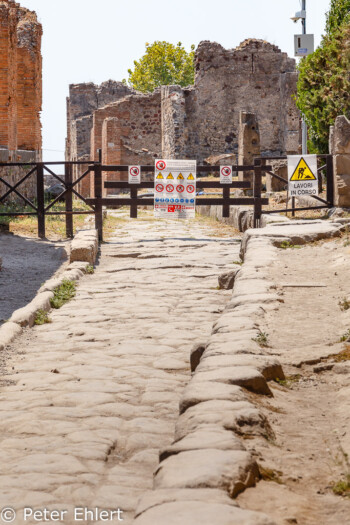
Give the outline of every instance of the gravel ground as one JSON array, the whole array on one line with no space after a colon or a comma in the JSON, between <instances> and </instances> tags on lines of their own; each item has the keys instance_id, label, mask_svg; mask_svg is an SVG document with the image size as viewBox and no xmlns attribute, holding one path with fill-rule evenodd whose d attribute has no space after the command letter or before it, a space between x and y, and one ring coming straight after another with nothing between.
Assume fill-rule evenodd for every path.
<instances>
[{"instance_id":1,"label":"gravel ground","mask_svg":"<svg viewBox=\"0 0 350 525\"><path fill-rule=\"evenodd\" d=\"M4 234L0 233L0 256L2 259L2 269L0 272L0 325L10 317L13 311L26 305L33 299L41 285L48 279L55 274L67 260L67 255L66 250L67 242L52 242L17 236L10 234Z\"/></svg>"}]
</instances>

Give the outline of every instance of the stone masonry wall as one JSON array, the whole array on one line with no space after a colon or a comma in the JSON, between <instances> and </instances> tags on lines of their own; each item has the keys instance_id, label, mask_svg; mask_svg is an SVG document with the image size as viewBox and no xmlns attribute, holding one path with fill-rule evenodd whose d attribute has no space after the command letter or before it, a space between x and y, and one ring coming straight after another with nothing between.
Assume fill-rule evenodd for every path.
<instances>
[{"instance_id":1,"label":"stone masonry wall","mask_svg":"<svg viewBox=\"0 0 350 525\"><path fill-rule=\"evenodd\" d=\"M13 152L17 150L31 150L41 152L41 129L40 116L42 101L42 67L41 48L42 26L37 20L35 13L24 8L12 0L0 0L0 147L5 148Z\"/></svg>"},{"instance_id":2,"label":"stone masonry wall","mask_svg":"<svg viewBox=\"0 0 350 525\"><path fill-rule=\"evenodd\" d=\"M246 40L237 49L227 50L217 43L201 42L196 51L196 71L195 84L193 88L183 90L177 87L163 88L162 95L164 146L164 156L168 155L203 160L211 155L237 153L238 145L239 115L241 110L256 114L261 134L261 149L263 155L279 155L299 152L299 113L293 101L292 96L296 89L297 74L295 70L295 61L282 52L275 46L260 40Z\"/></svg>"},{"instance_id":3,"label":"stone masonry wall","mask_svg":"<svg viewBox=\"0 0 350 525\"><path fill-rule=\"evenodd\" d=\"M17 162L26 163L38 161L36 152L30 151L24 151L10 152L6 149L0 149L0 163ZM16 182L25 176L30 170L32 166L22 166L0 167L0 176L10 184L13 186ZM30 200L36 197L36 176L34 173L23 183L18 187L18 191ZM5 204L16 202L26 207L26 203L18 196L12 192L6 199ZM0 183L0 197L6 194L9 189L5 184Z\"/></svg>"},{"instance_id":4,"label":"stone masonry wall","mask_svg":"<svg viewBox=\"0 0 350 525\"><path fill-rule=\"evenodd\" d=\"M91 140L91 156L95 155L94 160L98 160L97 153L98 149L102 148L103 155L102 160L103 164L120 164L124 165L139 164L152 164L155 158L161 154L161 94L160 89L151 94L145 94L131 95L118 102L111 104L94 112L93 119L93 126ZM114 174L115 180L127 180L127 173ZM113 175L109 172L108 177L112 181ZM107 177L106 172L103 179Z\"/></svg>"},{"instance_id":5,"label":"stone masonry wall","mask_svg":"<svg viewBox=\"0 0 350 525\"><path fill-rule=\"evenodd\" d=\"M66 152L66 160L77 161L90 160L91 142L91 134L93 123L93 113L98 109L110 103L115 102L135 92L135 91L121 82L110 80L99 85L93 83L73 84L69 85L69 96L67 99L67 129ZM88 196L90 189L90 176L88 176L78 184L78 189L83 195ZM73 179L76 180L86 169L88 165L77 165L73 167Z\"/></svg>"}]
</instances>

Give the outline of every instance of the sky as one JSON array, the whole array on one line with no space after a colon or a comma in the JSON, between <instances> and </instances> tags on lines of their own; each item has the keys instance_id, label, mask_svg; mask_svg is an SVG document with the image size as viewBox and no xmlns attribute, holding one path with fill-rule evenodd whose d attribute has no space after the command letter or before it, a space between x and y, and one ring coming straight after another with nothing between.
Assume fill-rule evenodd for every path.
<instances>
[{"instance_id":1,"label":"sky","mask_svg":"<svg viewBox=\"0 0 350 525\"><path fill-rule=\"evenodd\" d=\"M69 84L87 82L100 83L109 79L120 80L128 77L127 70L133 67L133 61L138 59L145 53L145 43L163 40L173 43L181 42L189 52L191 44L197 45L202 40L216 41L228 49L234 48L247 38L260 38L276 45L290 56L294 56L294 34L301 34L301 22L293 23L289 18L301 9L299 0L67 0L20 0L21 5L35 11L43 27L43 110L42 115L44 160L63 160L66 134L66 98L69 92ZM307 0L307 32L315 34L315 45L319 45L325 26L325 14L329 8L330 0Z\"/></svg>"}]
</instances>

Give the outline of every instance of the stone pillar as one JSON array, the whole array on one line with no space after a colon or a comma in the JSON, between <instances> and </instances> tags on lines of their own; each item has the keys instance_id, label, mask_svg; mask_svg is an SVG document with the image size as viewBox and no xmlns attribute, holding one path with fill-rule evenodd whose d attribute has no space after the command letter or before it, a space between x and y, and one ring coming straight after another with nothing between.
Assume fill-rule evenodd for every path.
<instances>
[{"instance_id":1,"label":"stone pillar","mask_svg":"<svg viewBox=\"0 0 350 525\"><path fill-rule=\"evenodd\" d=\"M161 91L162 127L162 157L164 158L177 159L186 158L185 149L186 144L185 123L186 112L185 107L185 98L183 89L179 86L175 85L169 86L162 86Z\"/></svg>"},{"instance_id":2,"label":"stone pillar","mask_svg":"<svg viewBox=\"0 0 350 525\"><path fill-rule=\"evenodd\" d=\"M254 158L261 156L260 143L260 136L258 122L255 114L244 111L240 112L239 128L238 151L238 165L250 165L254 164ZM244 172L239 172L239 180L244 181L248 181L253 184L253 171L246 171ZM250 193L253 193L249 190Z\"/></svg>"},{"instance_id":3,"label":"stone pillar","mask_svg":"<svg viewBox=\"0 0 350 525\"><path fill-rule=\"evenodd\" d=\"M279 160L271 161L267 160L267 164L271 164L272 168L272 172L286 180L284 183L278 179L267 173L266 174L266 192L276 192L285 190L288 183L288 173L287 160Z\"/></svg>"},{"instance_id":4,"label":"stone pillar","mask_svg":"<svg viewBox=\"0 0 350 525\"><path fill-rule=\"evenodd\" d=\"M340 207L350 208L350 122L344 115L336 117L332 139L332 143L334 168L335 206Z\"/></svg>"}]
</instances>

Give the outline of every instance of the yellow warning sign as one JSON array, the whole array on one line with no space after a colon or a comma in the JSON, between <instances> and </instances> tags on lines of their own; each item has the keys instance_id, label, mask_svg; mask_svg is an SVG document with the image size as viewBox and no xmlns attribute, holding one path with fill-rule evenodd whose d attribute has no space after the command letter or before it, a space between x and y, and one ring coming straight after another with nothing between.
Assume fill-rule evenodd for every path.
<instances>
[{"instance_id":1,"label":"yellow warning sign","mask_svg":"<svg viewBox=\"0 0 350 525\"><path fill-rule=\"evenodd\" d=\"M174 179L173 175L171 174L173 173L169 173L169 176L168 174L167 179Z\"/></svg>"},{"instance_id":2,"label":"yellow warning sign","mask_svg":"<svg viewBox=\"0 0 350 525\"><path fill-rule=\"evenodd\" d=\"M290 180L291 181L316 180L317 180L316 177L307 164L303 157L302 157L299 162Z\"/></svg>"},{"instance_id":3,"label":"yellow warning sign","mask_svg":"<svg viewBox=\"0 0 350 525\"><path fill-rule=\"evenodd\" d=\"M164 179L163 175L162 175L160 172L156 178L159 179Z\"/></svg>"},{"instance_id":4,"label":"yellow warning sign","mask_svg":"<svg viewBox=\"0 0 350 525\"><path fill-rule=\"evenodd\" d=\"M187 177L187 180L194 180L194 177L192 173Z\"/></svg>"},{"instance_id":5,"label":"yellow warning sign","mask_svg":"<svg viewBox=\"0 0 350 525\"><path fill-rule=\"evenodd\" d=\"M180 173L177 178L179 180L183 180L184 178L185 177L181 174L183 173Z\"/></svg>"}]
</instances>

